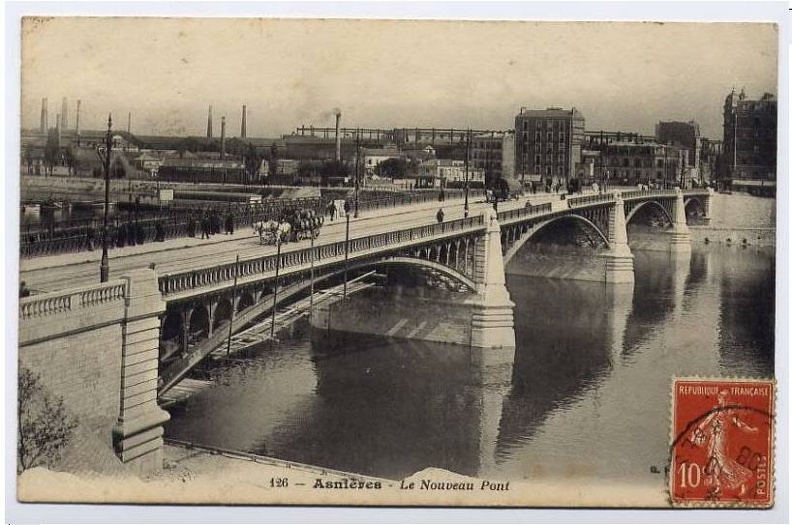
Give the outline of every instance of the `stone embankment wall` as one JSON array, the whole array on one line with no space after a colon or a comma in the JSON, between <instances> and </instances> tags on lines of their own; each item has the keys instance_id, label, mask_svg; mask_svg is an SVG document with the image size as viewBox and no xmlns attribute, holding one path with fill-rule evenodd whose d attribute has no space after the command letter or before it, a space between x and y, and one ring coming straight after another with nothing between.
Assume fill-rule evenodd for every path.
<instances>
[{"instance_id":1,"label":"stone embankment wall","mask_svg":"<svg viewBox=\"0 0 792 525\"><path fill-rule=\"evenodd\" d=\"M776 233L774 228L740 228L695 226L690 228L691 238L692 242L708 242L718 244L746 244L752 246L775 246L776 242Z\"/></svg>"}]
</instances>

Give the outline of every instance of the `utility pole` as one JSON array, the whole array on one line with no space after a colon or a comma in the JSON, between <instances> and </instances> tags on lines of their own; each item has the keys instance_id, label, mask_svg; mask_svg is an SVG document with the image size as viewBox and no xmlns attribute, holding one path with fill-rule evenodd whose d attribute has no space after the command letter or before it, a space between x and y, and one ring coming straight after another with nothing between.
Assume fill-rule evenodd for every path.
<instances>
[{"instance_id":1,"label":"utility pole","mask_svg":"<svg viewBox=\"0 0 792 525\"><path fill-rule=\"evenodd\" d=\"M359 214L359 202L360 160L361 149L360 144L360 133L359 128L356 131L356 155L355 162L354 185L354 218L358 218Z\"/></svg>"},{"instance_id":2,"label":"utility pole","mask_svg":"<svg viewBox=\"0 0 792 525\"><path fill-rule=\"evenodd\" d=\"M108 115L108 127L105 142L105 153L102 159L104 161L105 175L104 215L103 222L102 247L102 253L100 265L100 282L107 282L109 278L108 236L109 193L110 171L110 163L112 148L112 114Z\"/></svg>"},{"instance_id":3,"label":"utility pole","mask_svg":"<svg viewBox=\"0 0 792 525\"><path fill-rule=\"evenodd\" d=\"M464 195L465 198L464 203L464 218L467 218L469 214L469 182L468 177L470 149L470 128L468 128L466 142L466 150L464 162L464 172L465 176Z\"/></svg>"}]
</instances>

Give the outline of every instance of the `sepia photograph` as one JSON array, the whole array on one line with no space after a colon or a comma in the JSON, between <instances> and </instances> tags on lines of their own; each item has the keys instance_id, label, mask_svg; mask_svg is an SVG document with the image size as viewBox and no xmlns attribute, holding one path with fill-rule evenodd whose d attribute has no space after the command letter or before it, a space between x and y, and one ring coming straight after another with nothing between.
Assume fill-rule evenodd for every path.
<instances>
[{"instance_id":1,"label":"sepia photograph","mask_svg":"<svg viewBox=\"0 0 792 525\"><path fill-rule=\"evenodd\" d=\"M772 21L548 20L373 19L364 17L68 16L19 16L19 108L18 151L8 151L18 210L9 226L16 236L18 301L7 383L14 386L15 474L9 494L19 505L70 504L572 508L699 508L772 509L778 500L779 445L776 406L786 406L787 376L776 356L782 319L776 290L777 200L784 191L782 149L786 87L779 88L780 25Z\"/></svg>"}]
</instances>

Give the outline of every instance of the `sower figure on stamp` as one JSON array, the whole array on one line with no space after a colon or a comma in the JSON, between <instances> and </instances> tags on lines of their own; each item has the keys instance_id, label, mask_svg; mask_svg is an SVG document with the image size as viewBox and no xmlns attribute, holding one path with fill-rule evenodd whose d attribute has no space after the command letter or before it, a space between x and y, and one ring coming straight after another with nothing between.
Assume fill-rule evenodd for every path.
<instances>
[{"instance_id":1,"label":"sower figure on stamp","mask_svg":"<svg viewBox=\"0 0 792 525\"><path fill-rule=\"evenodd\" d=\"M726 410L726 398L729 391L723 390L718 393L718 405L697 427L692 440L695 446L708 446L708 460L703 472L707 475L705 483L709 486L708 497L715 499L720 497L725 489L733 491L739 489L738 496L744 496L746 491L746 484L753 474L750 469L742 465L728 455L727 427L732 424L744 432L755 433L758 429L749 425L740 419L735 411Z\"/></svg>"}]
</instances>

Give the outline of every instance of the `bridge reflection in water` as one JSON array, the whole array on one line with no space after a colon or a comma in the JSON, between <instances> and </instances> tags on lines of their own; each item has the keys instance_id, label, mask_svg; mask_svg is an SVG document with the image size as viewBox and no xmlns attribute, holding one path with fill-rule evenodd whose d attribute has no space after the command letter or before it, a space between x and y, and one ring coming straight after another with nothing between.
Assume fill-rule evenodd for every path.
<instances>
[{"instance_id":1,"label":"bridge reflection in water","mask_svg":"<svg viewBox=\"0 0 792 525\"><path fill-rule=\"evenodd\" d=\"M166 424L167 436L363 473L399 478L431 466L463 473L514 479L570 476L644 485L662 491L664 476L650 473L650 467L666 465L669 389L672 375L773 375L771 290L775 279L771 253L711 246L694 249L692 254L636 252L636 283L620 290L600 283L544 279L510 274L506 280L515 306L516 355L511 377L472 365L467 348L432 343L390 340L365 335L334 332L312 342L307 326L297 330L293 339L235 366L217 371L217 385L195 397Z\"/></svg>"}]
</instances>

